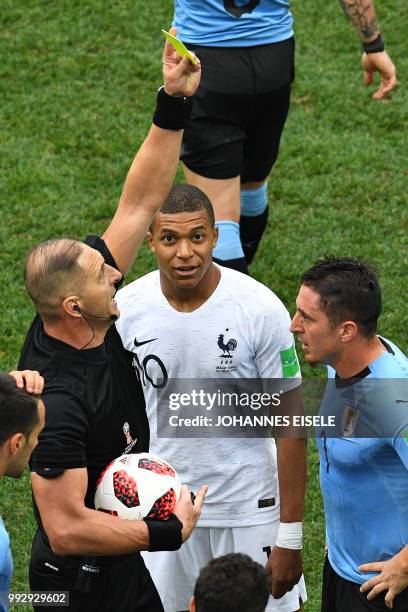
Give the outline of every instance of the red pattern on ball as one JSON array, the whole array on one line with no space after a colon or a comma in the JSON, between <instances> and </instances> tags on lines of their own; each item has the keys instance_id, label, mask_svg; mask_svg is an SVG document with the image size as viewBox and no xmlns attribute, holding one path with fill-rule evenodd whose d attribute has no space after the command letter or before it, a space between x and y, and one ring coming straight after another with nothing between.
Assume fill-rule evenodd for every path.
<instances>
[{"instance_id":1,"label":"red pattern on ball","mask_svg":"<svg viewBox=\"0 0 408 612\"><path fill-rule=\"evenodd\" d=\"M138 465L139 468L144 469L155 472L155 473L163 475L169 475L175 478L175 472L170 465L146 458L144 458L139 460Z\"/></svg>"},{"instance_id":2,"label":"red pattern on ball","mask_svg":"<svg viewBox=\"0 0 408 612\"><path fill-rule=\"evenodd\" d=\"M121 470L114 472L113 477L114 492L117 499L127 507L132 508L140 505L140 503L136 481L124 470Z\"/></svg>"},{"instance_id":3,"label":"red pattern on ball","mask_svg":"<svg viewBox=\"0 0 408 612\"><path fill-rule=\"evenodd\" d=\"M175 491L171 488L168 492L163 495L155 501L151 509L147 515L147 518L150 518L158 520L166 520L170 515L173 511L176 504L176 495Z\"/></svg>"}]
</instances>

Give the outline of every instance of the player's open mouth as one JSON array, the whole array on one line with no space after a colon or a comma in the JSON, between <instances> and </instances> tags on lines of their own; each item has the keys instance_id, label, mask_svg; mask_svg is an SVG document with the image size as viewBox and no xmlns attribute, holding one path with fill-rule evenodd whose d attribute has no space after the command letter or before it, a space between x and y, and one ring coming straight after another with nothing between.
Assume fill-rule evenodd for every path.
<instances>
[{"instance_id":1,"label":"player's open mouth","mask_svg":"<svg viewBox=\"0 0 408 612\"><path fill-rule=\"evenodd\" d=\"M197 266L180 266L182 267L177 267L176 270L178 274L187 276L192 274L197 268Z\"/></svg>"}]
</instances>

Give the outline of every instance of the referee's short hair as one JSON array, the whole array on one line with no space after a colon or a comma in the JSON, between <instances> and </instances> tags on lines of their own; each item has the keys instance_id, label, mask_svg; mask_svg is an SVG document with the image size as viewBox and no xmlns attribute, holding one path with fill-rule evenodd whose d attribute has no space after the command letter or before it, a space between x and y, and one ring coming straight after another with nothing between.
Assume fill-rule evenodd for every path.
<instances>
[{"instance_id":1,"label":"referee's short hair","mask_svg":"<svg viewBox=\"0 0 408 612\"><path fill-rule=\"evenodd\" d=\"M14 378L7 374L0 372L0 447L12 436L17 433L22 433L27 439L38 424L39 420L38 411L38 397L29 394L25 389L21 389L17 387Z\"/></svg>"},{"instance_id":2,"label":"referee's short hair","mask_svg":"<svg viewBox=\"0 0 408 612\"><path fill-rule=\"evenodd\" d=\"M270 580L265 568L253 560L247 555L239 553L231 553L209 561L207 566L202 569L197 580L194 591L196 612L263 612L266 607L270 593Z\"/></svg>"},{"instance_id":3,"label":"referee's short hair","mask_svg":"<svg viewBox=\"0 0 408 612\"><path fill-rule=\"evenodd\" d=\"M201 210L206 210L211 227L214 227L215 221L214 211L211 202L205 193L200 189L194 186L186 184L182 184L173 186L158 213L173 214L185 212L195 212ZM149 228L151 233L153 234L154 218Z\"/></svg>"},{"instance_id":4,"label":"referee's short hair","mask_svg":"<svg viewBox=\"0 0 408 612\"><path fill-rule=\"evenodd\" d=\"M60 237L47 240L31 248L26 257L24 269L24 280L27 291L37 311L43 319L50 321L58 318L58 308L62 302L64 297L71 292L74 294L83 281L83 270L78 262L84 246L80 241L69 237Z\"/></svg>"},{"instance_id":5,"label":"referee's short hair","mask_svg":"<svg viewBox=\"0 0 408 612\"><path fill-rule=\"evenodd\" d=\"M375 269L370 265L357 259L346 257L342 258L327 256L323 259L318 261L308 270L302 274L300 283L307 286L320 295L320 306L334 326L348 319L353 320L358 326L362 335L370 339L377 331L377 321L381 313L382 307L381 291Z\"/></svg>"}]
</instances>

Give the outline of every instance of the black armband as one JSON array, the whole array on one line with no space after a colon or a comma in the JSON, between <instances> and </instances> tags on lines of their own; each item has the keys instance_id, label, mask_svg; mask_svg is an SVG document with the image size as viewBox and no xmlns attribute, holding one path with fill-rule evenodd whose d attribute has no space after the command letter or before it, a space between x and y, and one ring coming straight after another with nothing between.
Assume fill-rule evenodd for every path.
<instances>
[{"instance_id":1,"label":"black armband","mask_svg":"<svg viewBox=\"0 0 408 612\"><path fill-rule=\"evenodd\" d=\"M384 42L381 36L381 34L378 34L377 38L374 40L370 42L366 43L362 43L363 49L367 54L381 52L383 52L385 47L384 46Z\"/></svg>"},{"instance_id":2,"label":"black armband","mask_svg":"<svg viewBox=\"0 0 408 612\"><path fill-rule=\"evenodd\" d=\"M191 110L192 103L191 98L182 96L178 97L169 95L164 91L164 85L158 91L157 95L156 108L153 117L153 123L157 126L163 129L174 130L180 130L184 128L189 117Z\"/></svg>"},{"instance_id":3,"label":"black armband","mask_svg":"<svg viewBox=\"0 0 408 612\"><path fill-rule=\"evenodd\" d=\"M176 515L171 514L167 520L144 519L147 525L149 533L149 546L148 551L152 552L168 550L178 550L182 544L182 531L183 525Z\"/></svg>"}]
</instances>

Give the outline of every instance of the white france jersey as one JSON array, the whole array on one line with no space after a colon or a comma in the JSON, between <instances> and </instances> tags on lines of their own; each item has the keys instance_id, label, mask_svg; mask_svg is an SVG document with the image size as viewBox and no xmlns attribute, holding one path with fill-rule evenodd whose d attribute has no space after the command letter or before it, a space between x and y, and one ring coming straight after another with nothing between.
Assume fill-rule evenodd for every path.
<instances>
[{"instance_id":1,"label":"white france jersey","mask_svg":"<svg viewBox=\"0 0 408 612\"><path fill-rule=\"evenodd\" d=\"M154 271L131 283L119 291L116 297L121 315L116 324L125 348L134 353L144 393L151 434L150 451L161 456L174 466L183 482L194 492L203 484L208 484L209 488L200 521L201 526L229 527L262 524L273 520L279 513L278 486L275 441L269 438L157 438L156 389L157 381L169 378L288 378L284 388L288 390L300 384L300 373L292 335L289 331L290 319L288 312L277 296L265 286L248 276L223 267L219 284L208 300L195 311L188 313L176 311L168 302L161 290L159 271ZM275 505L269 505L258 501L274 499Z\"/></svg>"}]
</instances>

